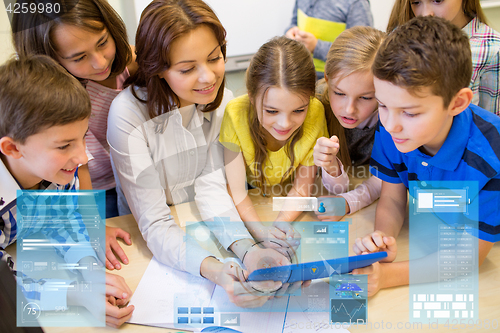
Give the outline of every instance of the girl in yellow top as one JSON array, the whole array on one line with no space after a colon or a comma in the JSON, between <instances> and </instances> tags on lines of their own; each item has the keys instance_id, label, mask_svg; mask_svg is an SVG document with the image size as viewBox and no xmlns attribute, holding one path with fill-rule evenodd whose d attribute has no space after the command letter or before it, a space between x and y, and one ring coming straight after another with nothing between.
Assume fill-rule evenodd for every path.
<instances>
[{"instance_id":1,"label":"girl in yellow top","mask_svg":"<svg viewBox=\"0 0 500 333\"><path fill-rule=\"evenodd\" d=\"M227 106L221 127L220 141L225 147L224 152L229 190L241 218L255 239L263 242L268 247L273 247L283 252L290 246L297 248L300 242L300 234L289 224L301 213L293 211L281 211L272 226L263 226L246 192L246 182L262 191L263 195L288 193L288 197L310 197L317 171L313 158L313 148L318 138L328 135L323 105L315 97L315 70L311 55L301 43L284 37L276 37L263 45L253 57L247 71L246 83L248 94L230 101Z\"/></svg>"}]
</instances>

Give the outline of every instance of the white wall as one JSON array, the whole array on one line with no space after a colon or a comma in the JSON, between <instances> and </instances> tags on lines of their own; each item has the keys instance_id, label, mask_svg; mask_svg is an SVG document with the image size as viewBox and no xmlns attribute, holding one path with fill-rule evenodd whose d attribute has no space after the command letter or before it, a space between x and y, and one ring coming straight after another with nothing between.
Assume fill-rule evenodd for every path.
<instances>
[{"instance_id":1,"label":"white wall","mask_svg":"<svg viewBox=\"0 0 500 333\"><path fill-rule=\"evenodd\" d=\"M283 34L285 29L290 23L294 4L294 0L205 0L217 15L227 32L227 56L232 57L252 54L256 52L261 45L274 36ZM137 20L140 18L140 14L145 7L150 3L150 0L134 0Z\"/></svg>"},{"instance_id":2,"label":"white wall","mask_svg":"<svg viewBox=\"0 0 500 333\"><path fill-rule=\"evenodd\" d=\"M388 23L390 14L395 0L370 0L370 5L374 20L374 27L382 31L385 31Z\"/></svg>"},{"instance_id":3,"label":"white wall","mask_svg":"<svg viewBox=\"0 0 500 333\"><path fill-rule=\"evenodd\" d=\"M290 23L295 0L205 0L212 8L217 15L227 31L227 53L228 57L232 57L252 54L256 52L259 47L269 39L277 35L282 35ZM386 27L393 4L395 0L371 0L371 8L374 19L374 26L379 29L385 31ZM141 12L150 2L150 0L134 0L137 20L139 20ZM115 0L116 3L121 0Z\"/></svg>"},{"instance_id":4,"label":"white wall","mask_svg":"<svg viewBox=\"0 0 500 333\"><path fill-rule=\"evenodd\" d=\"M0 56L0 64L4 63L8 59L13 55L14 51L11 38L11 28L9 20L5 8L4 1L2 1L0 5L0 43L1 47Z\"/></svg>"},{"instance_id":5,"label":"white wall","mask_svg":"<svg viewBox=\"0 0 500 333\"><path fill-rule=\"evenodd\" d=\"M226 67L227 71L245 69L248 64L252 54L256 52L261 45L274 36L281 35L290 24L295 0L204 0L210 5L221 21L227 32L227 51L228 61ZM374 26L379 29L385 31L394 0L371 0L371 7L374 18ZM151 0L134 0L134 7L137 23L144 8L149 4ZM128 22L129 25L136 22Z\"/></svg>"},{"instance_id":6,"label":"white wall","mask_svg":"<svg viewBox=\"0 0 500 333\"><path fill-rule=\"evenodd\" d=\"M273 36L283 33L290 21L294 0L205 0L208 4L212 6L226 28L228 35L228 56L253 54L262 43ZM126 24L130 43L134 44L136 28L143 9L149 4L151 0L108 0L122 17ZM3 0L0 6L0 64L9 58L14 52L11 40L10 24L5 9ZM380 30L385 31L391 9L395 0L370 0L374 21L374 26ZM497 7L484 9L490 24L495 30L500 31L500 3ZM264 12L262 8L270 8Z\"/></svg>"}]
</instances>

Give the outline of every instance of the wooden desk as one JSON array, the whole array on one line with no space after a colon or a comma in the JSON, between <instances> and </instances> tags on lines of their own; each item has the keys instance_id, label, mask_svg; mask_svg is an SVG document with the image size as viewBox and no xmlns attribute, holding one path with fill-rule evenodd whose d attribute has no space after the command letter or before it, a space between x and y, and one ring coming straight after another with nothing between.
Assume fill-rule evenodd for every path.
<instances>
[{"instance_id":1,"label":"wooden desk","mask_svg":"<svg viewBox=\"0 0 500 333\"><path fill-rule=\"evenodd\" d=\"M390 323L392 329L396 332L416 332L416 329L396 329L399 323L408 323L409 315L408 285L382 290L368 300L368 322L372 323L371 329L367 326L352 327L348 330L355 332L379 332ZM107 220L107 225L111 226L120 227L131 234L133 246L122 245L130 261L130 265L122 265L122 269L111 272L123 276L133 291L135 291L148 265L152 255L141 235L133 216L129 215ZM500 244L496 243L479 271L479 319L484 320L500 319L500 267ZM363 236L373 230L376 202L349 217L354 220L349 229L350 256L352 253L352 245L356 237ZM278 212L272 212L272 199L268 197L253 196L252 199L259 215L265 220L271 221L276 217ZM172 214L180 221L193 221L199 215L195 205L191 202L173 207ZM405 223L398 239L398 256L396 260L408 260L408 223ZM120 330L130 332L180 332L180 330L169 330L152 327L124 324ZM115 330L109 327L103 328L45 328L45 332L106 332ZM305 212L298 217L297 221L316 221L315 213ZM446 329L440 325L439 329L431 330L424 326L424 331L439 332L468 332L469 330ZM470 332L476 332L475 328Z\"/></svg>"}]
</instances>

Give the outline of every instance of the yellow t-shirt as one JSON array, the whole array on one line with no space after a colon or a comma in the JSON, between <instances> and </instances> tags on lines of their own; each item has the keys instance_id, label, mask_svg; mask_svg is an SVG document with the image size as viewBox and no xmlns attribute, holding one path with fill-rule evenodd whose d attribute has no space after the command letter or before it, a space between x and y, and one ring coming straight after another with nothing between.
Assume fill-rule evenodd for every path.
<instances>
[{"instance_id":1,"label":"yellow t-shirt","mask_svg":"<svg viewBox=\"0 0 500 333\"><path fill-rule=\"evenodd\" d=\"M246 165L247 181L251 182L255 178L254 169L255 147L251 137L248 116L250 102L247 94L232 100L227 104L221 128L219 141L227 148L236 152L242 152ZM318 138L328 135L323 104L317 99L312 97L310 102L305 120L303 124L303 134L301 138L294 146L294 154L295 158L294 163L293 170L294 172L299 165L310 166L314 165L313 156L313 148ZM285 153L285 146L277 151L273 151L267 150L268 158L264 161L264 165L263 169L269 183L267 185L273 186L280 183L284 175L290 166L291 162Z\"/></svg>"}]
</instances>

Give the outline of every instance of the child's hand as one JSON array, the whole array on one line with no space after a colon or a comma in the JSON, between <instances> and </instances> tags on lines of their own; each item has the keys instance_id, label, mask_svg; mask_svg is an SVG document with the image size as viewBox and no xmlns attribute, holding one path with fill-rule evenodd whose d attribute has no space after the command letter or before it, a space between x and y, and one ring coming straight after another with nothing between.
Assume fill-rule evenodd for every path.
<instances>
[{"instance_id":1,"label":"child's hand","mask_svg":"<svg viewBox=\"0 0 500 333\"><path fill-rule=\"evenodd\" d=\"M382 287L382 283L384 280L384 265L388 264L383 264L376 262L371 265L366 267L353 270L352 273L353 275L362 274L367 275L367 294L369 297L375 295Z\"/></svg>"},{"instance_id":2,"label":"child's hand","mask_svg":"<svg viewBox=\"0 0 500 333\"><path fill-rule=\"evenodd\" d=\"M340 196L323 196L318 198L318 209L323 202L323 208L327 210L324 212L320 212L316 209L315 213L320 221L338 221L344 217L344 216L350 212L350 208L347 202L344 197Z\"/></svg>"},{"instance_id":3,"label":"child's hand","mask_svg":"<svg viewBox=\"0 0 500 333\"><path fill-rule=\"evenodd\" d=\"M123 250L117 241L118 237L123 239L128 245L132 245L130 234L120 228L110 227L106 227L106 247L105 251L106 257L106 268L110 270L117 269L121 269L121 266L118 260L116 259L115 254L116 253L124 264L128 264L128 258Z\"/></svg>"},{"instance_id":4,"label":"child's hand","mask_svg":"<svg viewBox=\"0 0 500 333\"><path fill-rule=\"evenodd\" d=\"M106 302L106 325L115 328L119 328L120 326L131 318L134 307L133 305L121 308L113 304L113 302L108 299Z\"/></svg>"},{"instance_id":5,"label":"child's hand","mask_svg":"<svg viewBox=\"0 0 500 333\"><path fill-rule=\"evenodd\" d=\"M129 301L132 294L132 291L126 283L123 277L110 273L106 273L106 297L111 296L115 298L116 302L115 302L117 306L122 306L126 305Z\"/></svg>"},{"instance_id":6,"label":"child's hand","mask_svg":"<svg viewBox=\"0 0 500 333\"><path fill-rule=\"evenodd\" d=\"M123 323L130 319L134 309L134 305L124 306L129 302L132 292L122 277L114 274L106 273L106 325L116 328L120 327Z\"/></svg>"},{"instance_id":7,"label":"child's hand","mask_svg":"<svg viewBox=\"0 0 500 333\"><path fill-rule=\"evenodd\" d=\"M106 278L105 293L104 297L100 297L93 292L83 292L80 290L68 290L67 297L68 305L84 306L95 318L102 318L105 310L105 319L107 325L117 328L130 319L134 308L132 305L124 307L129 300L132 294L130 289L123 278L114 274L106 273ZM95 287L95 290L103 290L103 289ZM101 303L103 299L105 299L105 304Z\"/></svg>"},{"instance_id":8,"label":"child's hand","mask_svg":"<svg viewBox=\"0 0 500 333\"><path fill-rule=\"evenodd\" d=\"M395 238L386 236L382 231L376 231L362 238L357 238L353 247L354 252L359 255L365 252L370 253L382 251L386 251L388 255L385 259L381 260L381 262L392 262L396 258L397 250L397 246Z\"/></svg>"},{"instance_id":9,"label":"child's hand","mask_svg":"<svg viewBox=\"0 0 500 333\"><path fill-rule=\"evenodd\" d=\"M314 147L313 154L314 162L316 166L321 167L328 173L336 178L340 173L340 169L337 160L336 156L339 150L339 141L337 136L333 136L329 139L325 137L319 138L316 143Z\"/></svg>"}]
</instances>

